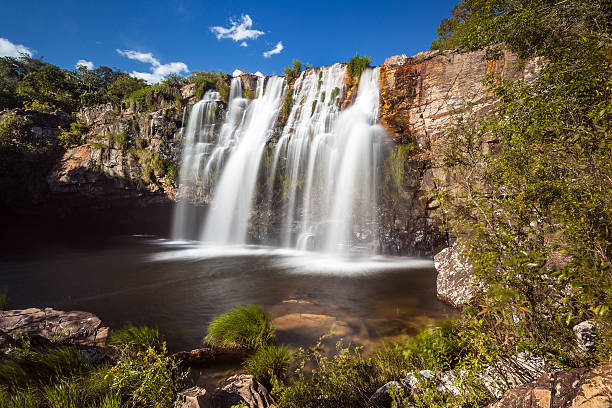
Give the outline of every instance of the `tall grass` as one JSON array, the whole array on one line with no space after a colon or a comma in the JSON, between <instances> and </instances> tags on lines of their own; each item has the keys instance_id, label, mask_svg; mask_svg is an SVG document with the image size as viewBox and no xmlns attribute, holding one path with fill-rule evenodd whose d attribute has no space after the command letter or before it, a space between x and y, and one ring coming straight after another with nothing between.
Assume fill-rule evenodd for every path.
<instances>
[{"instance_id":1,"label":"tall grass","mask_svg":"<svg viewBox=\"0 0 612 408\"><path fill-rule=\"evenodd\" d=\"M217 317L209 324L204 342L212 346L233 349L254 349L265 346L271 343L274 337L274 329L262 308L252 305L238 306L223 314Z\"/></svg>"},{"instance_id":2,"label":"tall grass","mask_svg":"<svg viewBox=\"0 0 612 408\"><path fill-rule=\"evenodd\" d=\"M111 331L108 336L107 345L118 348L128 347L134 350L145 350L150 347L156 350L160 351L164 340L158 330L158 329L145 326L136 326L131 324L127 324L121 329Z\"/></svg>"},{"instance_id":3,"label":"tall grass","mask_svg":"<svg viewBox=\"0 0 612 408\"><path fill-rule=\"evenodd\" d=\"M253 375L262 383L268 387L271 383L272 379L283 379L290 364L291 360L291 355L285 347L266 346L259 349L245 361L245 367L249 373Z\"/></svg>"}]
</instances>

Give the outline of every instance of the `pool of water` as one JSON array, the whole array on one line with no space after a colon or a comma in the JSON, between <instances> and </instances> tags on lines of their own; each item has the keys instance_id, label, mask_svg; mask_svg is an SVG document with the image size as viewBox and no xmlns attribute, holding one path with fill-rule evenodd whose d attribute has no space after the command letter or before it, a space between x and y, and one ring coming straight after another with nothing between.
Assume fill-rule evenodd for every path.
<instances>
[{"instance_id":1,"label":"pool of water","mask_svg":"<svg viewBox=\"0 0 612 408\"><path fill-rule=\"evenodd\" d=\"M330 331L350 342L366 346L399 336L412 335L422 328L450 315L453 311L436 299L434 263L425 259L391 257L335 258L313 253L254 246L240 247L214 247L192 242L174 242L150 236L123 236L102 240L92 241L75 239L71 242L48 240L46 245L3 254L0 260L0 287L7 288L12 308L49 307L61 310L84 310L97 314L109 327L119 327L127 322L157 326L164 335L171 350L188 349L199 347L207 325L213 317L236 305L249 304L261 305L275 322L278 341L293 347L313 345L319 336Z\"/></svg>"}]
</instances>

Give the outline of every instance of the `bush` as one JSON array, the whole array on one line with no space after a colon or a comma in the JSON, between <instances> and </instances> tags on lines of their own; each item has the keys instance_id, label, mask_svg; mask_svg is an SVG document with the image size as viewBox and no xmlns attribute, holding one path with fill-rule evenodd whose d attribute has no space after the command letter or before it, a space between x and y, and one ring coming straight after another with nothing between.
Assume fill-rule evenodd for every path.
<instances>
[{"instance_id":1,"label":"bush","mask_svg":"<svg viewBox=\"0 0 612 408\"><path fill-rule=\"evenodd\" d=\"M125 350L115 365L109 370L108 375L111 390L119 395L123 396L131 405L158 408L170 406L176 393L185 385L186 373L182 373L176 360L167 355L165 344L162 344L161 350L157 351L150 346L145 350L140 350L135 353Z\"/></svg>"},{"instance_id":2,"label":"bush","mask_svg":"<svg viewBox=\"0 0 612 408\"><path fill-rule=\"evenodd\" d=\"M316 346L308 350L299 349L297 353L298 368L286 385L279 381L273 380L273 393L280 406L288 408L339 408L368 406L370 397L379 386L374 368L370 361L363 358L360 348L342 348L340 341L337 345L337 354L330 358L324 356L323 349L320 341ZM313 367L309 374L308 367Z\"/></svg>"},{"instance_id":3,"label":"bush","mask_svg":"<svg viewBox=\"0 0 612 408\"><path fill-rule=\"evenodd\" d=\"M268 387L271 383L272 379L283 379L291 361L291 355L285 347L266 346L259 349L245 361L245 366L248 372L256 377L262 383Z\"/></svg>"},{"instance_id":4,"label":"bush","mask_svg":"<svg viewBox=\"0 0 612 408\"><path fill-rule=\"evenodd\" d=\"M216 347L231 348L239 348L254 349L268 345L273 340L274 334L274 329L262 308L252 305L238 306L223 314L217 317L209 324L204 342Z\"/></svg>"},{"instance_id":5,"label":"bush","mask_svg":"<svg viewBox=\"0 0 612 408\"><path fill-rule=\"evenodd\" d=\"M86 125L77 118L77 121L70 124L70 126L68 130L63 129L59 137L58 137L61 145L67 148L72 146L81 144L82 142L83 135L88 132L88 126Z\"/></svg>"},{"instance_id":6,"label":"bush","mask_svg":"<svg viewBox=\"0 0 612 408\"><path fill-rule=\"evenodd\" d=\"M367 66L368 67L371 63L371 58L366 56L359 56L357 53L348 63L347 68L350 78L353 84L358 84L361 75Z\"/></svg>"},{"instance_id":7,"label":"bush","mask_svg":"<svg viewBox=\"0 0 612 408\"><path fill-rule=\"evenodd\" d=\"M131 324L127 324L122 328L118 330L111 330L108 336L107 344L115 348L128 348L134 350L145 350L149 348L152 348L157 351L161 351L163 344L163 339L158 329L145 326L136 326Z\"/></svg>"},{"instance_id":8,"label":"bush","mask_svg":"<svg viewBox=\"0 0 612 408\"><path fill-rule=\"evenodd\" d=\"M303 64L301 61L297 60L293 60L292 65L283 69L283 71L285 74L287 83L289 84L298 77L302 69Z\"/></svg>"}]
</instances>

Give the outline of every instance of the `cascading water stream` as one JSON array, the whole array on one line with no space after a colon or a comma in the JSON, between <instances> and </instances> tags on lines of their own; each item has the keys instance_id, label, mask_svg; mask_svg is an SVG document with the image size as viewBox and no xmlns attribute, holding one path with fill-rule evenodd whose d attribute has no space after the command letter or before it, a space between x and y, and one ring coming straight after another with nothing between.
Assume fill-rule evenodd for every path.
<instances>
[{"instance_id":1,"label":"cascading water stream","mask_svg":"<svg viewBox=\"0 0 612 408\"><path fill-rule=\"evenodd\" d=\"M286 88L283 77L267 78L264 92L264 78L258 79L256 99L249 101L241 97L240 78L233 78L224 124L219 128L215 123L210 127L212 135L203 136L196 124L202 127L208 122L202 120L202 104L218 101L218 95L207 96L192 109L184 135L185 144L181 169L181 193L193 183L194 177L212 196L200 237L203 242L219 244L243 244L247 242L247 233L256 198L265 201L258 209L266 208L268 217L264 223L277 226L273 234L281 246L339 254L357 251L373 254L377 247L377 187L379 158L385 130L377 123L379 96L379 69L368 69L362 74L354 103L345 110L339 110L345 91L346 65L336 65L304 71L296 81L293 88L292 107L284 127L272 152L265 152L265 145L271 141ZM178 204L175 222L176 238L190 221L184 205ZM263 175L268 191L257 191ZM197 143L205 143L205 147L199 147Z\"/></svg>"}]
</instances>

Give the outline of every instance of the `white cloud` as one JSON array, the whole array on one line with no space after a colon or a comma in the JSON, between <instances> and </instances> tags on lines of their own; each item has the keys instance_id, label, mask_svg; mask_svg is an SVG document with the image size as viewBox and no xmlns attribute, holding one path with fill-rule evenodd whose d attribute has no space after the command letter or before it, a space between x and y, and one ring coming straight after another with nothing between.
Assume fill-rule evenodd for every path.
<instances>
[{"instance_id":1,"label":"white cloud","mask_svg":"<svg viewBox=\"0 0 612 408\"><path fill-rule=\"evenodd\" d=\"M150 53L144 53L131 50L121 50L117 49L116 51L120 54L130 59L139 61L151 65L150 72L144 72L132 71L131 75L137 78L142 79L149 83L157 83L163 80L167 76L171 74L179 74L185 72L186 74L189 70L186 64L182 62L172 62L167 64L163 64Z\"/></svg>"},{"instance_id":2,"label":"white cloud","mask_svg":"<svg viewBox=\"0 0 612 408\"><path fill-rule=\"evenodd\" d=\"M232 77L240 76L240 75L244 74L244 71L237 69L235 69L232 74Z\"/></svg>"},{"instance_id":3,"label":"white cloud","mask_svg":"<svg viewBox=\"0 0 612 408\"><path fill-rule=\"evenodd\" d=\"M160 66L160 61L153 57L152 53L144 53L131 50L123 50L117 49L116 51L120 54L130 59L139 61L143 63L148 63L154 66Z\"/></svg>"},{"instance_id":4,"label":"white cloud","mask_svg":"<svg viewBox=\"0 0 612 408\"><path fill-rule=\"evenodd\" d=\"M279 54L284 48L282 42L278 42L276 46L271 50L264 52L263 55L265 58L269 58L273 55Z\"/></svg>"},{"instance_id":5,"label":"white cloud","mask_svg":"<svg viewBox=\"0 0 612 408\"><path fill-rule=\"evenodd\" d=\"M4 56L13 57L19 57L23 54L31 57L34 52L33 50L23 45L19 44L14 44L7 39L0 37L0 57L6 57Z\"/></svg>"},{"instance_id":6,"label":"white cloud","mask_svg":"<svg viewBox=\"0 0 612 408\"><path fill-rule=\"evenodd\" d=\"M228 38L236 42L242 41L241 46L246 46L245 40L255 39L264 34L263 31L252 29L253 22L249 15L241 15L241 21L230 19L230 27L227 28L219 26L214 26L210 28L215 35L217 39Z\"/></svg>"},{"instance_id":7,"label":"white cloud","mask_svg":"<svg viewBox=\"0 0 612 408\"><path fill-rule=\"evenodd\" d=\"M244 41L240 43L240 46L242 47L246 47L249 45L245 42L247 41Z\"/></svg>"},{"instance_id":8,"label":"white cloud","mask_svg":"<svg viewBox=\"0 0 612 408\"><path fill-rule=\"evenodd\" d=\"M254 75L258 77L264 77L264 75L259 71L257 71Z\"/></svg>"},{"instance_id":9,"label":"white cloud","mask_svg":"<svg viewBox=\"0 0 612 408\"><path fill-rule=\"evenodd\" d=\"M93 62L82 59L79 59L75 65L77 69L80 66L85 66L88 70L92 70L94 68L94 64Z\"/></svg>"}]
</instances>

